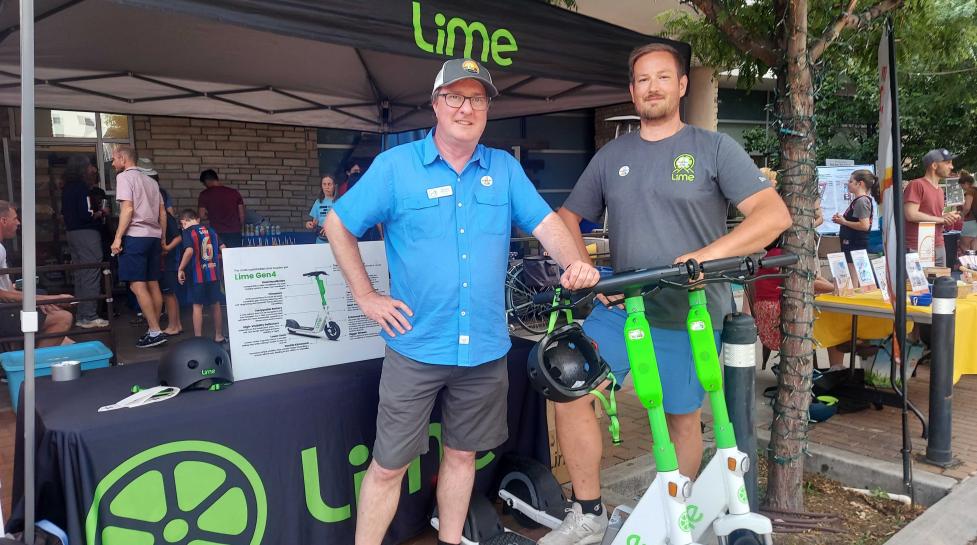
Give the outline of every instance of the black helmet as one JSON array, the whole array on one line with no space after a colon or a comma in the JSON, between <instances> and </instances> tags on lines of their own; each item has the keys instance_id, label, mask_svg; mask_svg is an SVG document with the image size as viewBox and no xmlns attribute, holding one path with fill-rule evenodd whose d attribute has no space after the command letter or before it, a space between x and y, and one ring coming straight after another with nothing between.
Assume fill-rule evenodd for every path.
<instances>
[{"instance_id":1,"label":"black helmet","mask_svg":"<svg viewBox=\"0 0 977 545\"><path fill-rule=\"evenodd\" d=\"M600 356L596 345L583 331L579 324L572 323L561 327L546 335L530 350L527 363L530 381L534 388L548 399L557 402L569 402L586 395L602 383L610 371L608 364Z\"/></svg>"},{"instance_id":2,"label":"black helmet","mask_svg":"<svg viewBox=\"0 0 977 545\"><path fill-rule=\"evenodd\" d=\"M169 348L158 365L158 378L161 385L177 387L182 390L191 389L217 389L233 383L233 377L230 357L227 351L219 344L208 338L196 337L177 343Z\"/></svg>"}]
</instances>

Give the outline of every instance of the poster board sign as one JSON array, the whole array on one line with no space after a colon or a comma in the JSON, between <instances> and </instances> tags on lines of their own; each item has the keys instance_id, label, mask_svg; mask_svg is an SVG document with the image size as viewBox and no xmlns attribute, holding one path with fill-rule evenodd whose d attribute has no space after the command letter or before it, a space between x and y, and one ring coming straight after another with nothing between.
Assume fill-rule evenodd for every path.
<instances>
[{"instance_id":1,"label":"poster board sign","mask_svg":"<svg viewBox=\"0 0 977 545\"><path fill-rule=\"evenodd\" d=\"M911 288L912 295L919 295L929 293L929 288L924 269L919 257L919 253L906 253L906 268L907 276L910 282Z\"/></svg>"},{"instance_id":2,"label":"poster board sign","mask_svg":"<svg viewBox=\"0 0 977 545\"><path fill-rule=\"evenodd\" d=\"M844 252L828 253L827 258L834 283L838 295L848 295L854 290L853 283Z\"/></svg>"},{"instance_id":3,"label":"poster board sign","mask_svg":"<svg viewBox=\"0 0 977 545\"><path fill-rule=\"evenodd\" d=\"M235 381L382 357L385 343L379 335L380 327L359 310L334 259L328 244L228 248L222 253L230 339ZM368 274L378 293L389 293L389 278L383 242L361 242L359 248Z\"/></svg>"},{"instance_id":4,"label":"poster board sign","mask_svg":"<svg viewBox=\"0 0 977 545\"><path fill-rule=\"evenodd\" d=\"M855 277L861 291L866 292L874 291L879 288L877 287L870 259L865 249L851 251L852 262L856 273Z\"/></svg>"},{"instance_id":5,"label":"poster board sign","mask_svg":"<svg viewBox=\"0 0 977 545\"><path fill-rule=\"evenodd\" d=\"M922 222L918 224L918 245L917 247L920 264L924 267L935 267L935 235L936 237L935 223L931 222Z\"/></svg>"},{"instance_id":6,"label":"poster board sign","mask_svg":"<svg viewBox=\"0 0 977 545\"><path fill-rule=\"evenodd\" d=\"M890 300L888 289L887 280L886 260L884 256L871 260L872 267L876 277L878 285L882 293L883 300L887 302Z\"/></svg>"},{"instance_id":7,"label":"poster board sign","mask_svg":"<svg viewBox=\"0 0 977 545\"><path fill-rule=\"evenodd\" d=\"M945 194L945 202L944 213L956 211L956 207L964 204L965 200L965 193L963 189L959 184L959 177L955 178L949 178L945 179L941 186Z\"/></svg>"},{"instance_id":8,"label":"poster board sign","mask_svg":"<svg viewBox=\"0 0 977 545\"><path fill-rule=\"evenodd\" d=\"M840 226L830 220L834 214L844 214L852 199L852 195L848 192L847 183L853 171L865 169L874 173L875 169L873 165L851 165L847 166L817 166L818 187L824 221L816 230L822 234L838 234ZM878 218L879 214L877 203L871 198L873 209L873 218ZM873 225L877 220L873 219Z\"/></svg>"},{"instance_id":9,"label":"poster board sign","mask_svg":"<svg viewBox=\"0 0 977 545\"><path fill-rule=\"evenodd\" d=\"M837 159L827 158L825 161L825 165L829 167L847 167L854 166L855 162L851 159Z\"/></svg>"}]
</instances>

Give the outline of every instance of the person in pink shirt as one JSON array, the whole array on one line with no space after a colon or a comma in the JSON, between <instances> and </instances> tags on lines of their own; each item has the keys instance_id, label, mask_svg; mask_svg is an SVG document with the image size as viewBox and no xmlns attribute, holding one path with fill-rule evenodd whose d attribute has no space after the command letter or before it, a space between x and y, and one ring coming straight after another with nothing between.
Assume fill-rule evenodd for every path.
<instances>
[{"instance_id":1,"label":"person in pink shirt","mask_svg":"<svg viewBox=\"0 0 977 545\"><path fill-rule=\"evenodd\" d=\"M120 146L114 150L112 164L117 173L116 182L116 196L121 208L118 226L111 248L112 254L118 256L119 280L128 281L148 325L148 332L135 343L138 348L157 346L167 341L167 337L160 329L159 319L163 301L159 283L161 272L161 239L166 230L166 213L158 184L136 166L138 158L134 149L129 146Z\"/></svg>"}]
</instances>

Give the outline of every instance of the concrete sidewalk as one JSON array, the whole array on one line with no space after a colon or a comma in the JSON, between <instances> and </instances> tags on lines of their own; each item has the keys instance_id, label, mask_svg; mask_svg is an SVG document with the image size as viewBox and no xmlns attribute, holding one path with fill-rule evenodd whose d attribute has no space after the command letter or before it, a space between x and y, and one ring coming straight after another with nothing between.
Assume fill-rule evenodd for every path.
<instances>
[{"instance_id":1,"label":"concrete sidewalk","mask_svg":"<svg viewBox=\"0 0 977 545\"><path fill-rule=\"evenodd\" d=\"M928 509L919 517L913 521L887 541L886 545L967 545L977 541L977 482L977 478L968 478L958 485L949 494Z\"/></svg>"}]
</instances>

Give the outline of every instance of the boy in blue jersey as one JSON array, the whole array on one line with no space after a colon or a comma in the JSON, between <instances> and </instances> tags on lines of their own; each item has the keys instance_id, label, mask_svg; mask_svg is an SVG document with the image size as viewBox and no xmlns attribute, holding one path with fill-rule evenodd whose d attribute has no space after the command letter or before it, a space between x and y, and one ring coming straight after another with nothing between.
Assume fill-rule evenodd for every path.
<instances>
[{"instance_id":1,"label":"boy in blue jersey","mask_svg":"<svg viewBox=\"0 0 977 545\"><path fill-rule=\"evenodd\" d=\"M179 265L178 278L181 285L186 283L188 265L192 282L188 289L189 299L193 305L192 317L195 336L202 336L203 318L203 305L211 305L215 332L214 341L221 343L226 340L222 332L222 320L220 274L220 253L214 249L223 250L224 246L220 242L216 231L199 223L199 215L190 208L181 212L180 221L182 229L182 258Z\"/></svg>"}]
</instances>

